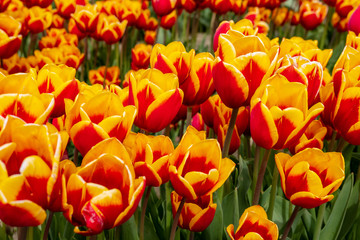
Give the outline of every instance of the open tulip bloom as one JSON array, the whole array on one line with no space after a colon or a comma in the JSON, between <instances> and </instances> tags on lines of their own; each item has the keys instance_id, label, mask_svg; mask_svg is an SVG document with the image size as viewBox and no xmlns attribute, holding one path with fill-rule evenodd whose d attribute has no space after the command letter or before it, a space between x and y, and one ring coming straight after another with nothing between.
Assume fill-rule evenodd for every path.
<instances>
[{"instance_id":1,"label":"open tulip bloom","mask_svg":"<svg viewBox=\"0 0 360 240\"><path fill-rule=\"evenodd\" d=\"M310 240L360 239L360 165L359 161L360 121L360 0L160 0L118 0L99 1L77 0L0 0L0 239L103 240L176 240L262 240Z\"/></svg>"}]
</instances>

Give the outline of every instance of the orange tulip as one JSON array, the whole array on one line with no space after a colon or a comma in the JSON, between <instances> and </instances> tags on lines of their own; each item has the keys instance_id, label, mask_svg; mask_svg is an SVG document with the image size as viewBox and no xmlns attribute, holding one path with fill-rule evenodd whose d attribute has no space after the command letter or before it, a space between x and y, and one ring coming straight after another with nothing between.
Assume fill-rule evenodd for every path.
<instances>
[{"instance_id":1,"label":"orange tulip","mask_svg":"<svg viewBox=\"0 0 360 240\"><path fill-rule=\"evenodd\" d=\"M178 223L179 226L184 229L187 229L194 232L200 232L205 230L209 226L213 219L217 208L217 204L213 203L212 195L207 195L199 198L195 200L186 200L182 210L181 211ZM174 191L171 194L172 212L174 217L175 215L182 199L183 198Z\"/></svg>"},{"instance_id":2,"label":"orange tulip","mask_svg":"<svg viewBox=\"0 0 360 240\"><path fill-rule=\"evenodd\" d=\"M201 104L206 101L215 90L215 87L213 81L213 76L212 72L214 61L213 56L209 53L200 53L194 57L193 61L189 75L180 86L184 93L184 99L183 104L189 106L197 105Z\"/></svg>"},{"instance_id":3,"label":"orange tulip","mask_svg":"<svg viewBox=\"0 0 360 240\"><path fill-rule=\"evenodd\" d=\"M55 4L57 9L57 13L61 16L66 19L69 19L74 12L75 12L76 8L76 0L55 0Z\"/></svg>"},{"instance_id":4,"label":"orange tulip","mask_svg":"<svg viewBox=\"0 0 360 240\"><path fill-rule=\"evenodd\" d=\"M273 10L271 21L273 21L276 27L277 26L283 26L289 19L290 13L288 9L289 8L283 7L281 8L277 8Z\"/></svg>"},{"instance_id":5,"label":"orange tulip","mask_svg":"<svg viewBox=\"0 0 360 240\"><path fill-rule=\"evenodd\" d=\"M296 143L301 136L305 131L308 125L323 111L324 107L321 103L317 103L308 110L306 86L299 83L289 82L283 75L274 75L262 84L251 100L250 121L250 125L251 135L255 143L264 148L269 149L283 149L291 146Z\"/></svg>"},{"instance_id":6,"label":"orange tulip","mask_svg":"<svg viewBox=\"0 0 360 240\"><path fill-rule=\"evenodd\" d=\"M149 67L150 61L150 55L152 50L152 46L141 43L137 44L136 44L134 48L131 51L132 56L131 59L132 59L131 64L131 68L136 71L137 70L142 69L146 69Z\"/></svg>"},{"instance_id":7,"label":"orange tulip","mask_svg":"<svg viewBox=\"0 0 360 240\"><path fill-rule=\"evenodd\" d=\"M301 3L300 10L299 9L300 15L300 22L303 27L307 30L312 30L314 29L322 23L325 18L327 14L328 9L327 5L317 1L312 2L310 1L305 1Z\"/></svg>"},{"instance_id":8,"label":"orange tulip","mask_svg":"<svg viewBox=\"0 0 360 240\"><path fill-rule=\"evenodd\" d=\"M63 18L54 11L53 10L53 14L52 23L50 27L51 28L64 28L65 19Z\"/></svg>"},{"instance_id":9,"label":"orange tulip","mask_svg":"<svg viewBox=\"0 0 360 240\"><path fill-rule=\"evenodd\" d=\"M141 2L137 1L128 0L124 0L122 3L123 5L119 13L118 11L116 15L121 21L127 21L129 26L133 26L137 24L136 23L139 17L142 10L141 9Z\"/></svg>"},{"instance_id":10,"label":"orange tulip","mask_svg":"<svg viewBox=\"0 0 360 240\"><path fill-rule=\"evenodd\" d=\"M359 4L357 1L353 0L340 0L336 1L335 9L337 14L342 18L346 18L351 11Z\"/></svg>"},{"instance_id":11,"label":"orange tulip","mask_svg":"<svg viewBox=\"0 0 360 240\"><path fill-rule=\"evenodd\" d=\"M51 28L51 29L47 31L47 35L41 38L39 42L39 49L41 50L45 48L49 48L58 47L65 45L79 46L78 45L78 39L76 35L74 34L67 33L65 29L61 28L62 29Z\"/></svg>"},{"instance_id":12,"label":"orange tulip","mask_svg":"<svg viewBox=\"0 0 360 240\"><path fill-rule=\"evenodd\" d=\"M31 33L36 34L41 32L49 28L52 22L52 13L50 10L37 6L33 7L29 9L29 14L26 18L25 21L27 25L27 27L30 31Z\"/></svg>"},{"instance_id":13,"label":"orange tulip","mask_svg":"<svg viewBox=\"0 0 360 240\"><path fill-rule=\"evenodd\" d=\"M133 163L136 175L137 176L144 176L146 179L146 186L153 186L157 187L169 181L168 169L169 167L169 155L173 152L174 148L170 138L162 135L156 136L147 136L140 133L136 134L131 132L124 140L124 144L128 151Z\"/></svg>"},{"instance_id":14,"label":"orange tulip","mask_svg":"<svg viewBox=\"0 0 360 240\"><path fill-rule=\"evenodd\" d=\"M39 72L37 78L37 82L40 93L53 93L55 98L55 105L51 117L54 118L59 117L65 113L65 105L64 100L69 99L74 100L77 95L79 91L79 81L75 77L76 69L61 65L57 66L53 64L45 65Z\"/></svg>"},{"instance_id":15,"label":"orange tulip","mask_svg":"<svg viewBox=\"0 0 360 240\"><path fill-rule=\"evenodd\" d=\"M323 147L323 141L327 133L327 129L319 120L315 120L310 123L308 127L295 145L290 148L290 150L293 155L307 148L315 148L322 149Z\"/></svg>"},{"instance_id":16,"label":"orange tulip","mask_svg":"<svg viewBox=\"0 0 360 240\"><path fill-rule=\"evenodd\" d=\"M94 235L99 233L106 229L110 229L122 224L130 218L135 211L141 198L145 188L146 182L144 177L135 178L135 173L129 156L124 146L116 138L110 138L99 143L92 148L84 157L81 168L69 177L66 188L68 209L64 213L65 218L77 227L73 230L77 233L84 235ZM80 227L85 227L85 230L81 230Z\"/></svg>"},{"instance_id":17,"label":"orange tulip","mask_svg":"<svg viewBox=\"0 0 360 240\"><path fill-rule=\"evenodd\" d=\"M0 40L1 38L0 47L0 59L5 59L10 57L18 51L21 45L22 37L23 36L19 35L21 28L21 23L16 20L12 17L1 13L0 16Z\"/></svg>"},{"instance_id":18,"label":"orange tulip","mask_svg":"<svg viewBox=\"0 0 360 240\"><path fill-rule=\"evenodd\" d=\"M218 13L216 14L222 15L232 10L233 6L233 1L229 0L211 0L210 3L210 7L212 11Z\"/></svg>"},{"instance_id":19,"label":"orange tulip","mask_svg":"<svg viewBox=\"0 0 360 240\"><path fill-rule=\"evenodd\" d=\"M173 11L175 9L176 3L178 1L174 0L152 0L152 6L156 14L156 15L161 17L166 15Z\"/></svg>"},{"instance_id":20,"label":"orange tulip","mask_svg":"<svg viewBox=\"0 0 360 240\"><path fill-rule=\"evenodd\" d=\"M177 75L179 79L179 84L181 85L189 75L195 53L196 52L193 50L187 53L185 48L181 42L173 42L165 46L161 44L156 44L153 48L150 59L150 64L151 68L155 68L159 70L164 73L173 73Z\"/></svg>"},{"instance_id":21,"label":"orange tulip","mask_svg":"<svg viewBox=\"0 0 360 240\"><path fill-rule=\"evenodd\" d=\"M89 34L95 32L98 22L99 18L99 14L97 11L97 6L88 4L84 6L77 5L75 13L72 14L71 17L75 22L77 27L81 32L85 34Z\"/></svg>"},{"instance_id":22,"label":"orange tulip","mask_svg":"<svg viewBox=\"0 0 360 240\"><path fill-rule=\"evenodd\" d=\"M46 209L50 209L53 211L60 211L63 207L62 201L57 205L54 204L55 196L60 193L61 189L57 189L54 185L60 174L58 167L60 159L64 149L62 147L62 137L58 132L50 133L47 126L34 124L27 124L22 120L13 116L7 116L0 132L0 167L1 171L0 202L0 219L6 224L12 226L36 226L43 223L46 218Z\"/></svg>"},{"instance_id":23,"label":"orange tulip","mask_svg":"<svg viewBox=\"0 0 360 240\"><path fill-rule=\"evenodd\" d=\"M179 87L178 79L175 74L164 74L156 69L149 69L137 74L130 74L129 93L129 103L133 105L137 108L138 112L135 122L137 126L150 132L158 132L167 126L175 117L182 104L183 97L183 93Z\"/></svg>"},{"instance_id":24,"label":"orange tulip","mask_svg":"<svg viewBox=\"0 0 360 240\"><path fill-rule=\"evenodd\" d=\"M120 82L119 75L120 77L120 71L119 67L115 66L111 67L108 67L107 69L106 82L106 86L108 86L112 84L114 84L118 85ZM89 73L89 79L91 84L103 84L105 71L105 66L101 66L103 67L100 67L96 70L90 70Z\"/></svg>"},{"instance_id":25,"label":"orange tulip","mask_svg":"<svg viewBox=\"0 0 360 240\"><path fill-rule=\"evenodd\" d=\"M235 233L234 230L234 225L230 224L226 229L227 232L231 239L231 240L252 239L260 239L277 240L279 235L278 226L273 222L267 219L267 215L264 209L260 205L256 205L250 207L246 209L242 215L239 220L239 225Z\"/></svg>"},{"instance_id":26,"label":"orange tulip","mask_svg":"<svg viewBox=\"0 0 360 240\"><path fill-rule=\"evenodd\" d=\"M76 24L75 20L72 18L70 18L68 25L68 27L69 33L73 34L77 36L79 40L84 38L86 35L86 34L80 31Z\"/></svg>"},{"instance_id":27,"label":"orange tulip","mask_svg":"<svg viewBox=\"0 0 360 240\"><path fill-rule=\"evenodd\" d=\"M298 153L292 157L290 155L283 153L275 154L275 161L280 174L282 188L286 197L290 200L292 204L307 208L313 208L332 200L334 196L330 195L338 189L345 177L344 167L344 160L342 154L340 153L331 152L325 153L316 148L308 148Z\"/></svg>"},{"instance_id":28,"label":"orange tulip","mask_svg":"<svg viewBox=\"0 0 360 240\"><path fill-rule=\"evenodd\" d=\"M113 44L119 41L122 37L125 31L127 24L127 20L123 20L120 24L120 22L116 16L112 15L106 16L106 14L100 14L97 28L98 30L98 34L102 40L103 40L108 44Z\"/></svg>"},{"instance_id":29,"label":"orange tulip","mask_svg":"<svg viewBox=\"0 0 360 240\"><path fill-rule=\"evenodd\" d=\"M136 114L136 110L134 106L129 106L123 107L120 97L113 93L106 91L94 96L82 104L82 99L76 99L75 103L67 111L66 128L75 146L83 156L96 144L105 139L112 137L116 137L119 141L123 141L128 134L132 126Z\"/></svg>"},{"instance_id":30,"label":"orange tulip","mask_svg":"<svg viewBox=\"0 0 360 240\"><path fill-rule=\"evenodd\" d=\"M235 167L235 163L229 159L221 157L221 151L219 143L213 139L205 140L205 132L199 132L190 125L174 152L170 157L170 165L169 170L170 176L170 180L175 191L181 196L189 200L194 200L200 197L212 194L215 191L224 183L234 169Z\"/></svg>"}]
</instances>

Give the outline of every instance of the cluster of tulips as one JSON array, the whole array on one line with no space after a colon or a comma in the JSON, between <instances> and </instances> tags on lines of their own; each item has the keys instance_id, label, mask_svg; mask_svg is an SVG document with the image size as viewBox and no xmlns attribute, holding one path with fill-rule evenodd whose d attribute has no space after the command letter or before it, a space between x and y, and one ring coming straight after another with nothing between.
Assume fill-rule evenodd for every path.
<instances>
[{"instance_id":1,"label":"cluster of tulips","mask_svg":"<svg viewBox=\"0 0 360 240\"><path fill-rule=\"evenodd\" d=\"M360 216L360 165L356 146L360 144L360 3L354 0L294 2L294 6L285 8L283 1L209 0L98 1L92 4L86 1L40 0L0 0L0 239L38 239L203 239L288 239L322 239L357 238ZM207 8L213 12L208 32L211 49L201 52L196 48L201 16L206 14ZM320 41L307 39L309 30L315 35L320 24L323 30ZM183 41L177 41L180 19L185 23L182 29ZM167 29L173 29L173 41L167 41ZM164 42L159 44L160 27L164 28ZM331 28L334 36L327 35Z\"/></svg>"}]
</instances>

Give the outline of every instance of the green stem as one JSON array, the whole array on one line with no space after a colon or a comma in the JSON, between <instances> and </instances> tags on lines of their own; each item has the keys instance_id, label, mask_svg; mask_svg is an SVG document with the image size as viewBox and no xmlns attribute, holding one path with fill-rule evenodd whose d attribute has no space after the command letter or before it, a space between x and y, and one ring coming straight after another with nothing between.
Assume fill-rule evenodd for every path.
<instances>
[{"instance_id":1,"label":"green stem","mask_svg":"<svg viewBox=\"0 0 360 240\"><path fill-rule=\"evenodd\" d=\"M191 231L190 232L189 240L194 240L194 233L195 232Z\"/></svg>"},{"instance_id":2,"label":"green stem","mask_svg":"<svg viewBox=\"0 0 360 240\"><path fill-rule=\"evenodd\" d=\"M48 236L51 224L53 218L54 212L50 211L49 216L47 220L44 232L43 239L43 240L47 240L48 238Z\"/></svg>"},{"instance_id":3,"label":"green stem","mask_svg":"<svg viewBox=\"0 0 360 240\"><path fill-rule=\"evenodd\" d=\"M37 34L30 34L30 42L27 54L28 57L29 55L30 57L31 53L33 53L36 45L37 38Z\"/></svg>"},{"instance_id":4,"label":"green stem","mask_svg":"<svg viewBox=\"0 0 360 240\"><path fill-rule=\"evenodd\" d=\"M202 10L198 9L194 14L192 29L192 36L191 47L194 49L196 49L196 44L198 28L198 25L200 17L200 11Z\"/></svg>"},{"instance_id":5,"label":"green stem","mask_svg":"<svg viewBox=\"0 0 360 240\"><path fill-rule=\"evenodd\" d=\"M93 68L96 68L97 58L99 46L99 41L95 41L95 46L94 57Z\"/></svg>"},{"instance_id":6,"label":"green stem","mask_svg":"<svg viewBox=\"0 0 360 240\"><path fill-rule=\"evenodd\" d=\"M140 228L140 240L144 240L144 226L146 211L147 205L150 195L152 186L148 186L147 190L142 206L141 211Z\"/></svg>"},{"instance_id":7,"label":"green stem","mask_svg":"<svg viewBox=\"0 0 360 240\"><path fill-rule=\"evenodd\" d=\"M106 60L104 75L103 84L103 89L106 89L106 81L107 69L109 65L110 58L111 52L111 46L112 45L108 44L105 46L107 47Z\"/></svg>"},{"instance_id":8,"label":"green stem","mask_svg":"<svg viewBox=\"0 0 360 240\"><path fill-rule=\"evenodd\" d=\"M182 33L182 42L185 42L186 38L186 32L187 26L188 16L187 18L188 13L185 11L184 10L183 18L184 18L183 22Z\"/></svg>"},{"instance_id":9,"label":"green stem","mask_svg":"<svg viewBox=\"0 0 360 240\"><path fill-rule=\"evenodd\" d=\"M319 48L322 49L324 48L326 37L327 39L327 35L329 24L331 20L333 13L333 9L335 8L331 7L330 7L329 11L328 11L326 20L322 36L319 44Z\"/></svg>"},{"instance_id":10,"label":"green stem","mask_svg":"<svg viewBox=\"0 0 360 240\"><path fill-rule=\"evenodd\" d=\"M231 140L232 136L236 121L239 109L240 108L233 108L232 111L230 120L227 131L224 144L223 146L223 150L222 155L223 158L228 156Z\"/></svg>"},{"instance_id":11,"label":"green stem","mask_svg":"<svg viewBox=\"0 0 360 240\"><path fill-rule=\"evenodd\" d=\"M342 152L343 149L346 144L347 143L345 139L341 137L339 141L338 145L336 149L336 152Z\"/></svg>"},{"instance_id":12,"label":"green stem","mask_svg":"<svg viewBox=\"0 0 360 240\"><path fill-rule=\"evenodd\" d=\"M326 207L326 203L325 203L320 206L319 207L316 221L315 226L313 237L313 240L319 240L320 238L320 233L323 221L325 211Z\"/></svg>"},{"instance_id":13,"label":"green stem","mask_svg":"<svg viewBox=\"0 0 360 240\"><path fill-rule=\"evenodd\" d=\"M175 238L176 230L178 223L179 218L183 207L186 201L186 199L187 198L183 197L178 208L172 224L170 235L170 240L174 240Z\"/></svg>"},{"instance_id":14,"label":"green stem","mask_svg":"<svg viewBox=\"0 0 360 240\"><path fill-rule=\"evenodd\" d=\"M271 220L272 220L273 216L273 214L275 203L276 196L277 190L277 186L279 174L278 170L275 164L273 172L272 185L270 196L270 201L268 211L268 219Z\"/></svg>"},{"instance_id":15,"label":"green stem","mask_svg":"<svg viewBox=\"0 0 360 240\"><path fill-rule=\"evenodd\" d=\"M259 173L258 178L256 184L252 205L256 205L259 203L261 188L262 190L262 184L266 170L267 165L271 150L267 149L266 149L263 157L262 162Z\"/></svg>"},{"instance_id":16,"label":"green stem","mask_svg":"<svg viewBox=\"0 0 360 240\"><path fill-rule=\"evenodd\" d=\"M187 127L191 125L192 113L192 107L188 106L190 107L187 107L187 112L186 123L186 127L185 129L189 128Z\"/></svg>"},{"instance_id":17,"label":"green stem","mask_svg":"<svg viewBox=\"0 0 360 240\"><path fill-rule=\"evenodd\" d=\"M213 44L215 31L215 27L217 15L216 12L212 12L212 14L210 26L209 33L211 39L210 43L211 41L210 51L214 50L213 49Z\"/></svg>"},{"instance_id":18,"label":"green stem","mask_svg":"<svg viewBox=\"0 0 360 240\"><path fill-rule=\"evenodd\" d=\"M126 29L124 34L122 38L121 47L120 60L119 62L121 75L121 79L124 79L125 74L124 59L126 55L126 48L128 36L128 30Z\"/></svg>"},{"instance_id":19,"label":"green stem","mask_svg":"<svg viewBox=\"0 0 360 240\"><path fill-rule=\"evenodd\" d=\"M252 192L254 193L255 192L255 188L258 177L259 167L260 155L261 147L258 145L256 145L255 154L254 159L253 172L252 188Z\"/></svg>"},{"instance_id":20,"label":"green stem","mask_svg":"<svg viewBox=\"0 0 360 240\"><path fill-rule=\"evenodd\" d=\"M291 227L294 221L296 216L300 209L300 206L296 206L289 220L288 221L282 236L281 239L282 240L286 240L289 232L290 232Z\"/></svg>"},{"instance_id":21,"label":"green stem","mask_svg":"<svg viewBox=\"0 0 360 240\"><path fill-rule=\"evenodd\" d=\"M335 143L337 132L334 130L333 129L332 137L328 147L328 152L332 152L334 149Z\"/></svg>"}]
</instances>

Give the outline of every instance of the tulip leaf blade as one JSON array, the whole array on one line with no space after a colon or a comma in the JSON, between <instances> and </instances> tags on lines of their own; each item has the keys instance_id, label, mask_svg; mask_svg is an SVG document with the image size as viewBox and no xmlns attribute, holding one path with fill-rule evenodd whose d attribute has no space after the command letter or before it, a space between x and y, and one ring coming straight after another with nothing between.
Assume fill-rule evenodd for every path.
<instances>
[{"instance_id":1,"label":"tulip leaf blade","mask_svg":"<svg viewBox=\"0 0 360 240\"><path fill-rule=\"evenodd\" d=\"M239 208L238 193L238 189L236 188L231 192L225 196L222 202L223 218L223 222L224 226L227 226L231 224L234 224L235 229L237 229L237 227L239 219Z\"/></svg>"},{"instance_id":2,"label":"tulip leaf blade","mask_svg":"<svg viewBox=\"0 0 360 240\"><path fill-rule=\"evenodd\" d=\"M353 174L352 174L347 177L343 186L337 198L329 217L327 223L326 221L325 227L321 230L320 237L321 240L329 240L333 239L335 240L339 236L342 225L343 224L346 211L352 191L353 187L353 181L354 177Z\"/></svg>"},{"instance_id":3,"label":"tulip leaf blade","mask_svg":"<svg viewBox=\"0 0 360 240\"><path fill-rule=\"evenodd\" d=\"M239 167L238 182L237 186L238 192L238 200L239 212L240 214L245 211L246 208L250 207L250 203L247 194L250 188L252 179L251 179L248 167L243 158L240 155L239 163Z\"/></svg>"},{"instance_id":4,"label":"tulip leaf blade","mask_svg":"<svg viewBox=\"0 0 360 240\"><path fill-rule=\"evenodd\" d=\"M360 200L359 202L360 188L360 180L357 180L354 186L354 188L350 197L347 209L346 208L345 218L339 236L341 236L343 240L346 236L346 235L354 225L354 223L358 220L360 216L359 208Z\"/></svg>"},{"instance_id":5,"label":"tulip leaf blade","mask_svg":"<svg viewBox=\"0 0 360 240\"><path fill-rule=\"evenodd\" d=\"M151 220L146 216L145 218L144 235L147 239L158 240L159 240L159 238L156 233L155 228Z\"/></svg>"},{"instance_id":6,"label":"tulip leaf blade","mask_svg":"<svg viewBox=\"0 0 360 240\"><path fill-rule=\"evenodd\" d=\"M137 224L135 220L134 216L133 216L119 227L121 227L121 239L124 240L137 240L139 239L138 234L137 228L138 230Z\"/></svg>"}]
</instances>

